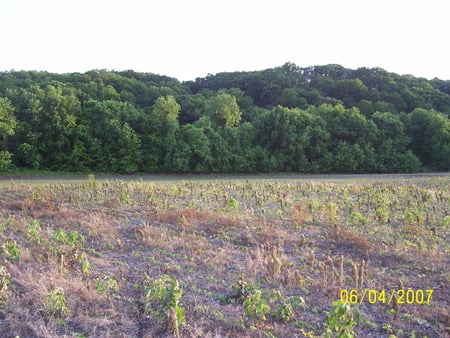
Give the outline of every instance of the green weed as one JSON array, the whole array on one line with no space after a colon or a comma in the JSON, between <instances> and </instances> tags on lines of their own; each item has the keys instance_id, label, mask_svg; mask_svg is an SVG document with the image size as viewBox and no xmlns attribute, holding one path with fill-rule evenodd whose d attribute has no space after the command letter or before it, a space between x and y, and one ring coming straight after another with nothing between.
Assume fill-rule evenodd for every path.
<instances>
[{"instance_id":1,"label":"green weed","mask_svg":"<svg viewBox=\"0 0 450 338\"><path fill-rule=\"evenodd\" d=\"M30 242L34 242L40 245L41 244L43 240L41 236L41 226L39 221L37 220L32 220L28 225L26 229L26 237Z\"/></svg>"},{"instance_id":2,"label":"green weed","mask_svg":"<svg viewBox=\"0 0 450 338\"><path fill-rule=\"evenodd\" d=\"M71 245L69 246L74 247L78 244L79 244L82 239L85 239L76 231L66 232L63 228L58 228L55 233L53 237L57 242L64 244Z\"/></svg>"},{"instance_id":3,"label":"green weed","mask_svg":"<svg viewBox=\"0 0 450 338\"><path fill-rule=\"evenodd\" d=\"M61 318L66 317L69 312L69 308L67 306L66 296L64 291L61 287L56 287L49 292L46 297L46 307L45 312L51 316Z\"/></svg>"},{"instance_id":4,"label":"green weed","mask_svg":"<svg viewBox=\"0 0 450 338\"><path fill-rule=\"evenodd\" d=\"M157 279L149 280L149 285L146 289L145 304L145 309L147 313L152 313L157 318L164 318L166 322L168 331L169 331L176 336L179 336L179 327L183 326L185 322L184 308L180 306L180 299L182 295L182 290L178 281L178 280L167 275L163 275Z\"/></svg>"},{"instance_id":5,"label":"green weed","mask_svg":"<svg viewBox=\"0 0 450 338\"><path fill-rule=\"evenodd\" d=\"M239 208L239 204L238 200L234 199L235 198L230 198L228 201L227 206L229 210L237 210Z\"/></svg>"},{"instance_id":6,"label":"green weed","mask_svg":"<svg viewBox=\"0 0 450 338\"><path fill-rule=\"evenodd\" d=\"M334 301L332 304L332 309L329 313L327 319L327 329L325 333L325 337L351 338L355 336L354 327L360 323L361 323L361 316L359 311L357 308L353 308L350 304L345 304L340 301Z\"/></svg>"},{"instance_id":7,"label":"green weed","mask_svg":"<svg viewBox=\"0 0 450 338\"><path fill-rule=\"evenodd\" d=\"M3 252L11 259L14 260L18 260L20 255L20 248L16 240L11 240L13 241L7 241L2 245L1 250Z\"/></svg>"},{"instance_id":8,"label":"green weed","mask_svg":"<svg viewBox=\"0 0 450 338\"><path fill-rule=\"evenodd\" d=\"M95 290L101 295L110 295L112 291L118 292L120 288L116 279L108 275L105 276L101 278L99 277L95 279Z\"/></svg>"},{"instance_id":9,"label":"green weed","mask_svg":"<svg viewBox=\"0 0 450 338\"><path fill-rule=\"evenodd\" d=\"M295 317L294 311L293 307L288 298L283 296L281 292L282 291L276 291L274 294L274 301L278 303L277 308L273 316L275 319L286 323L294 319Z\"/></svg>"},{"instance_id":10,"label":"green weed","mask_svg":"<svg viewBox=\"0 0 450 338\"><path fill-rule=\"evenodd\" d=\"M266 315L270 311L270 307L266 299L263 298L261 290L257 289L251 292L245 299L243 303L244 313L245 317L249 319L256 319L264 321L266 320Z\"/></svg>"}]
</instances>

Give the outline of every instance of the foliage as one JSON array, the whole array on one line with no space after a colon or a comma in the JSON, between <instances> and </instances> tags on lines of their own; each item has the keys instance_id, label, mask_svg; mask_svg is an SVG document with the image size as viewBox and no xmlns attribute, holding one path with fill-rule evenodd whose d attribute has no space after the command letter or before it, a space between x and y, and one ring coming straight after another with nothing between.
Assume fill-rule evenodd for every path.
<instances>
[{"instance_id":1,"label":"foliage","mask_svg":"<svg viewBox=\"0 0 450 338\"><path fill-rule=\"evenodd\" d=\"M0 140L2 140L9 136L13 135L16 127L17 123L16 119L14 115L14 108L9 99L0 97Z\"/></svg>"},{"instance_id":2,"label":"foliage","mask_svg":"<svg viewBox=\"0 0 450 338\"><path fill-rule=\"evenodd\" d=\"M332 337L345 338L350 338L355 336L354 327L361 322L361 316L359 310L356 308L352 308L351 304L345 304L340 301L334 301L332 304L332 310L329 312L327 320L327 329L326 333L328 337L331 333Z\"/></svg>"},{"instance_id":3,"label":"foliage","mask_svg":"<svg viewBox=\"0 0 450 338\"><path fill-rule=\"evenodd\" d=\"M52 316L56 316L61 318L66 317L69 312L69 308L67 306L67 302L65 293L63 289L59 287L54 287L46 296L46 307L45 311Z\"/></svg>"},{"instance_id":4,"label":"foliage","mask_svg":"<svg viewBox=\"0 0 450 338\"><path fill-rule=\"evenodd\" d=\"M62 228L58 228L55 233L54 235L54 239L59 242L61 243L71 245L69 246L74 247L78 245L82 239L82 238L77 231L73 231L67 232L63 229Z\"/></svg>"},{"instance_id":5,"label":"foliage","mask_svg":"<svg viewBox=\"0 0 450 338\"><path fill-rule=\"evenodd\" d=\"M291 321L295 318L294 309L291 303L287 297L284 297L282 293L279 290L275 292L274 297L275 295L275 301L279 303L278 304L275 313L273 314L274 318L282 322L286 323Z\"/></svg>"},{"instance_id":6,"label":"foliage","mask_svg":"<svg viewBox=\"0 0 450 338\"><path fill-rule=\"evenodd\" d=\"M288 62L281 67L253 72L221 73L182 83L167 77L130 71L110 72L104 70L60 75L41 72L0 72L0 170L4 171L19 167L47 170L113 172L127 174L138 172L195 173L226 172L269 172L278 171L363 173L417 172L423 170L450 170L450 94L448 81L423 79L389 73L379 68L350 70L338 65L328 65L302 68Z\"/></svg>"},{"instance_id":7,"label":"foliage","mask_svg":"<svg viewBox=\"0 0 450 338\"><path fill-rule=\"evenodd\" d=\"M232 302L238 303L242 304L244 302L248 295L252 293L257 288L255 285L249 284L246 282L242 275L232 284L231 289L231 294L230 298Z\"/></svg>"},{"instance_id":8,"label":"foliage","mask_svg":"<svg viewBox=\"0 0 450 338\"><path fill-rule=\"evenodd\" d=\"M12 157L13 157L11 153L7 151L0 151L0 171L6 171L11 168L12 161Z\"/></svg>"},{"instance_id":9,"label":"foliage","mask_svg":"<svg viewBox=\"0 0 450 338\"><path fill-rule=\"evenodd\" d=\"M27 225L26 232L26 237L29 241L34 242L38 243L36 244L40 244L42 243L42 239L40 235L41 230L41 226L38 220L33 220Z\"/></svg>"},{"instance_id":10,"label":"foliage","mask_svg":"<svg viewBox=\"0 0 450 338\"><path fill-rule=\"evenodd\" d=\"M260 289L255 289L249 294L248 294L243 303L244 313L247 318L252 319L256 319L264 321L266 320L266 314L270 311L270 307L266 299L262 297L262 293Z\"/></svg>"},{"instance_id":11,"label":"foliage","mask_svg":"<svg viewBox=\"0 0 450 338\"><path fill-rule=\"evenodd\" d=\"M227 206L229 210L237 210L239 206L239 202L235 199L234 198L230 198L227 203Z\"/></svg>"},{"instance_id":12,"label":"foliage","mask_svg":"<svg viewBox=\"0 0 450 338\"><path fill-rule=\"evenodd\" d=\"M206 103L206 109L211 115L212 120L216 122L218 126L229 127L237 127L241 119L241 113L235 97L232 95L225 93L221 93L208 99Z\"/></svg>"},{"instance_id":13,"label":"foliage","mask_svg":"<svg viewBox=\"0 0 450 338\"><path fill-rule=\"evenodd\" d=\"M177 279L166 275L161 275L158 279L150 280L149 285L146 289L145 303L146 305L146 312L154 314L158 318L164 318L168 323L169 327L176 328L183 326L185 321L184 309L180 304L180 299L182 295L182 290ZM175 319L177 323L169 323ZM175 314L175 318L173 318L171 314Z\"/></svg>"},{"instance_id":14,"label":"foliage","mask_svg":"<svg viewBox=\"0 0 450 338\"><path fill-rule=\"evenodd\" d=\"M11 103L9 99L0 97L0 171L4 170L9 169L12 162L12 154L6 150L7 145L6 141L8 137L14 134L17 125L17 121L14 114L14 108Z\"/></svg>"},{"instance_id":15,"label":"foliage","mask_svg":"<svg viewBox=\"0 0 450 338\"><path fill-rule=\"evenodd\" d=\"M408 133L411 138L411 149L419 158L424 164L435 170L450 170L450 121L449 117L441 113L431 110L426 110L421 108L417 108L408 115L406 124Z\"/></svg>"},{"instance_id":16,"label":"foliage","mask_svg":"<svg viewBox=\"0 0 450 338\"><path fill-rule=\"evenodd\" d=\"M95 281L95 290L101 295L110 295L111 292L114 291L116 292L119 291L119 286L117 280L113 277L108 275L104 275L106 276L96 278ZM89 269L89 266L82 266L82 270L86 270L83 272L87 274L87 270L84 269ZM83 265L87 263L81 262L84 263Z\"/></svg>"},{"instance_id":17,"label":"foliage","mask_svg":"<svg viewBox=\"0 0 450 338\"><path fill-rule=\"evenodd\" d=\"M18 241L12 240L14 241L7 241L0 247L1 251L0 252L4 252L5 254L13 260L18 260L20 255L20 248L17 242Z\"/></svg>"}]
</instances>

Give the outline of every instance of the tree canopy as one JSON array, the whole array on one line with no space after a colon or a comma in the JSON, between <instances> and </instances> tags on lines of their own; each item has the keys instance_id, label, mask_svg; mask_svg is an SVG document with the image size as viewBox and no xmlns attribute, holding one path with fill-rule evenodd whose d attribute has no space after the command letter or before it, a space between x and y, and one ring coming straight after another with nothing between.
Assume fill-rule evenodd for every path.
<instances>
[{"instance_id":1,"label":"tree canopy","mask_svg":"<svg viewBox=\"0 0 450 338\"><path fill-rule=\"evenodd\" d=\"M132 173L137 172L171 172L175 173L198 172L269 172L273 171L366 173L373 172L409 172L450 169L450 81L436 79L430 80L392 73L379 68L346 69L338 64L301 68L291 62L278 67L259 71L220 73L184 82L165 76L131 71L94 70L86 73L56 74L32 71L0 72L0 170L7 170L14 166L36 169Z\"/></svg>"}]
</instances>

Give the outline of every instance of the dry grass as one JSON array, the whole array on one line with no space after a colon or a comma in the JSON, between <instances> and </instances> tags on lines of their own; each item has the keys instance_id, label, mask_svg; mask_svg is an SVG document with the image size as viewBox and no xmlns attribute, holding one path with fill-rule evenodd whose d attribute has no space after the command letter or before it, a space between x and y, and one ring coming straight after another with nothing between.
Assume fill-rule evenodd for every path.
<instances>
[{"instance_id":1,"label":"dry grass","mask_svg":"<svg viewBox=\"0 0 450 338\"><path fill-rule=\"evenodd\" d=\"M448 214L450 199L449 178L425 178L412 181L374 183L370 181L341 183L260 181L185 182L161 184L137 182L86 182L64 185L5 185L0 191L0 241L2 264L10 275L4 303L0 305L0 335L7 337L155 337L170 336L164 323L144 311L146 281L167 274L177 279L183 288L181 303L185 309L186 325L178 329L181 337L264 337L270 335L285 337L304 336L306 331L318 337L325 331L327 311L342 289L371 289L391 291L401 285L406 289L434 289L431 305L405 304L391 312L392 305L362 303L359 309L365 321L355 329L359 336L374 337L389 335L443 337L449 334L449 263L448 226L442 222ZM242 304L233 300L233 285L239 282L260 290L271 306L271 313L265 322L253 322L244 316ZM48 311L48 295L55 287L63 289L68 312L64 315ZM284 321L274 315L280 304L291 304L294 318ZM15 240L20 252L16 256L7 249ZM39 225L35 234L30 224Z\"/></svg>"}]
</instances>

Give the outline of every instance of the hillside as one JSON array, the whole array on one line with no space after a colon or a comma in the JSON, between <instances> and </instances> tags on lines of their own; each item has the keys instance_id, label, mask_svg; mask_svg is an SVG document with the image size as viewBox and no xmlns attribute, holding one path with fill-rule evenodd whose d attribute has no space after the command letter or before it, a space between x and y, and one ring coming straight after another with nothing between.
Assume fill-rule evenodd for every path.
<instances>
[{"instance_id":1,"label":"hillside","mask_svg":"<svg viewBox=\"0 0 450 338\"><path fill-rule=\"evenodd\" d=\"M280 67L260 71L221 73L182 83L171 77L131 71L96 70L85 73L56 74L31 71L0 72L0 170L13 170L17 167L46 170L132 173L137 172L161 173L269 172L372 173L434 171L448 171L450 167L450 81L402 76L377 68L347 69L338 65L330 65L301 68L289 62Z\"/></svg>"}]
</instances>

